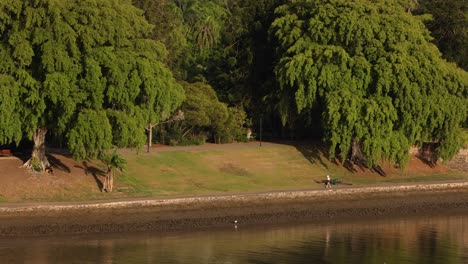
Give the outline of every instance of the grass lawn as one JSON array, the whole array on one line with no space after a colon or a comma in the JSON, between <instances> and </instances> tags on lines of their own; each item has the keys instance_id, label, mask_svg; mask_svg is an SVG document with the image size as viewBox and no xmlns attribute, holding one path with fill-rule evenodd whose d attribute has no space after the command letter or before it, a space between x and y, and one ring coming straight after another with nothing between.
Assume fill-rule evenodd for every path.
<instances>
[{"instance_id":1,"label":"grass lawn","mask_svg":"<svg viewBox=\"0 0 468 264\"><path fill-rule=\"evenodd\" d=\"M408 170L402 171L391 166L383 167L387 175L383 176L365 169L359 170L353 173L342 166L328 161L317 147L307 146L298 147L285 144L268 144L261 147L252 144L247 147L234 144L221 149L186 149L178 151L160 151L156 149L149 153L128 153L124 154L128 164L125 172L117 177L115 191L133 196L183 196L213 194L224 194L230 192L240 192L303 189L319 189L324 187L313 180L323 180L327 174L346 183L356 185L429 181L464 179L468 179L468 175L462 173L445 170L436 170L419 161L418 166L425 166L426 168Z\"/></svg>"},{"instance_id":2,"label":"grass lawn","mask_svg":"<svg viewBox=\"0 0 468 264\"><path fill-rule=\"evenodd\" d=\"M132 187L135 192L145 195L183 195L216 193L271 190L275 189L296 188L304 188L311 185L313 178L320 179L325 175L327 170L324 166L313 166L298 150L291 146L276 145L267 147L237 148L232 148L224 150L199 150L143 153L139 155L131 154L125 155L128 165L125 173L119 177L118 181Z\"/></svg>"}]
</instances>

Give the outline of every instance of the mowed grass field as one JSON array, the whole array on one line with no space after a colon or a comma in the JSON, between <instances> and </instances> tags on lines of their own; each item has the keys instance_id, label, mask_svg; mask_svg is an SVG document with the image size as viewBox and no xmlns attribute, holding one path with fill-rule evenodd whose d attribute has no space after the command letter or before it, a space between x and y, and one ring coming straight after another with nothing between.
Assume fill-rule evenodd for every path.
<instances>
[{"instance_id":1,"label":"mowed grass field","mask_svg":"<svg viewBox=\"0 0 468 264\"><path fill-rule=\"evenodd\" d=\"M463 173L449 170L442 166L429 166L413 156L407 169L403 171L390 165L382 166L385 175L379 174L368 169L356 167L352 171L327 159L317 145L263 144L260 148L257 142L247 144L209 145L195 147L155 148L149 153L140 153L128 152L123 154L128 163L125 172L117 176L115 191L132 196L183 196L267 191L305 189L320 189L324 187L313 180L322 181L328 173L333 179L338 179L344 183L356 185L429 181L464 179L468 179L468 175Z\"/></svg>"},{"instance_id":2,"label":"mowed grass field","mask_svg":"<svg viewBox=\"0 0 468 264\"><path fill-rule=\"evenodd\" d=\"M151 153L130 154L124 155L128 162L125 173L119 177L118 181L127 185L133 186L136 192L140 192L149 195L182 195L271 190L297 188L318 187L312 179L322 179L327 172L326 166L312 164L294 146L278 145L240 147L231 145L224 149L202 149L160 152L156 150Z\"/></svg>"}]
</instances>

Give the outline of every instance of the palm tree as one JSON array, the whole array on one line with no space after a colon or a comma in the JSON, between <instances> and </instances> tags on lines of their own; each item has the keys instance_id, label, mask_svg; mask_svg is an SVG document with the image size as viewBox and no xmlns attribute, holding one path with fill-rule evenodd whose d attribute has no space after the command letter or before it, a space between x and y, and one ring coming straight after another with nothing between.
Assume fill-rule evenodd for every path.
<instances>
[{"instance_id":1,"label":"palm tree","mask_svg":"<svg viewBox=\"0 0 468 264\"><path fill-rule=\"evenodd\" d=\"M112 192L113 186L113 179L117 170L121 172L123 172L127 162L126 161L122 156L117 154L115 148L113 152L113 153L104 157L103 161L107 166L107 172L105 176L105 182L104 180L102 191L111 192Z\"/></svg>"}]
</instances>

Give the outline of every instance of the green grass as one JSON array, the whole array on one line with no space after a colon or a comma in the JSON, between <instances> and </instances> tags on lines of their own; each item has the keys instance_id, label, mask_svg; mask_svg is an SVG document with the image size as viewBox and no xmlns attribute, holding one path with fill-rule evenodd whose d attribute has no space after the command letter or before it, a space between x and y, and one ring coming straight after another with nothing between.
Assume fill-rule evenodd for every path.
<instances>
[{"instance_id":1,"label":"green grass","mask_svg":"<svg viewBox=\"0 0 468 264\"><path fill-rule=\"evenodd\" d=\"M306 184L310 185L312 181L311 176L320 177L325 173L325 169L312 166L297 149L291 146L273 146L271 147L236 148L223 151L217 150L209 150L179 151L155 153L146 153L138 155L130 154L125 155L128 162L127 169L123 176L119 178L119 183L131 186L134 192L143 195L184 195L251 191L257 190L281 189L286 187L299 188Z\"/></svg>"},{"instance_id":2,"label":"green grass","mask_svg":"<svg viewBox=\"0 0 468 264\"><path fill-rule=\"evenodd\" d=\"M410 173L398 170L392 170L384 177L374 173L354 174L340 166L328 161L317 147L299 147L278 144L259 147L235 148L227 148L223 150L193 150L144 153L136 154L132 153L124 155L128 162L126 172L116 178L116 189L124 195L133 196L184 196L259 191L305 189L316 189L323 188L322 184L317 184L313 180L322 180L327 173L333 178L355 185L431 181L463 179L468 179L468 175L454 172L446 175L421 173Z\"/></svg>"}]
</instances>

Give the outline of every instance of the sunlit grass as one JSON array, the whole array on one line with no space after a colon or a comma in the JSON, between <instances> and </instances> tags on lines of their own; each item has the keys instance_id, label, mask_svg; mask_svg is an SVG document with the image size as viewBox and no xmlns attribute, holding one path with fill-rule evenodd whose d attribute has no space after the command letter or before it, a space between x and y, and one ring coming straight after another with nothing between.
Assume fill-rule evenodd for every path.
<instances>
[{"instance_id":1,"label":"sunlit grass","mask_svg":"<svg viewBox=\"0 0 468 264\"><path fill-rule=\"evenodd\" d=\"M313 178L322 178L325 172L325 168L318 166L313 166L294 146L280 145L276 146L257 148L235 148L222 151L218 150L205 150L162 152L147 153L138 155L130 154L126 155L128 166L121 182L133 186L145 186L145 191L152 190L160 190L156 193L163 195L179 195L236 192L290 188L313 187ZM138 179L138 184L134 184L131 179Z\"/></svg>"},{"instance_id":2,"label":"sunlit grass","mask_svg":"<svg viewBox=\"0 0 468 264\"><path fill-rule=\"evenodd\" d=\"M130 154L125 154L128 164L126 171L116 179L117 190L132 196L181 196L263 191L305 189L319 189L323 188L322 184L317 184L314 180L321 181L328 173L333 178L348 184L359 185L372 184L467 179L467 175L456 173L444 175L435 175L419 173L409 173L397 170L392 171L391 175L380 176L376 173L357 176L343 167L327 160L320 151L313 147L308 148L289 145L276 144L260 147L228 147L223 150L216 149L210 150L187 150L160 152L156 150L150 153Z\"/></svg>"}]
</instances>

